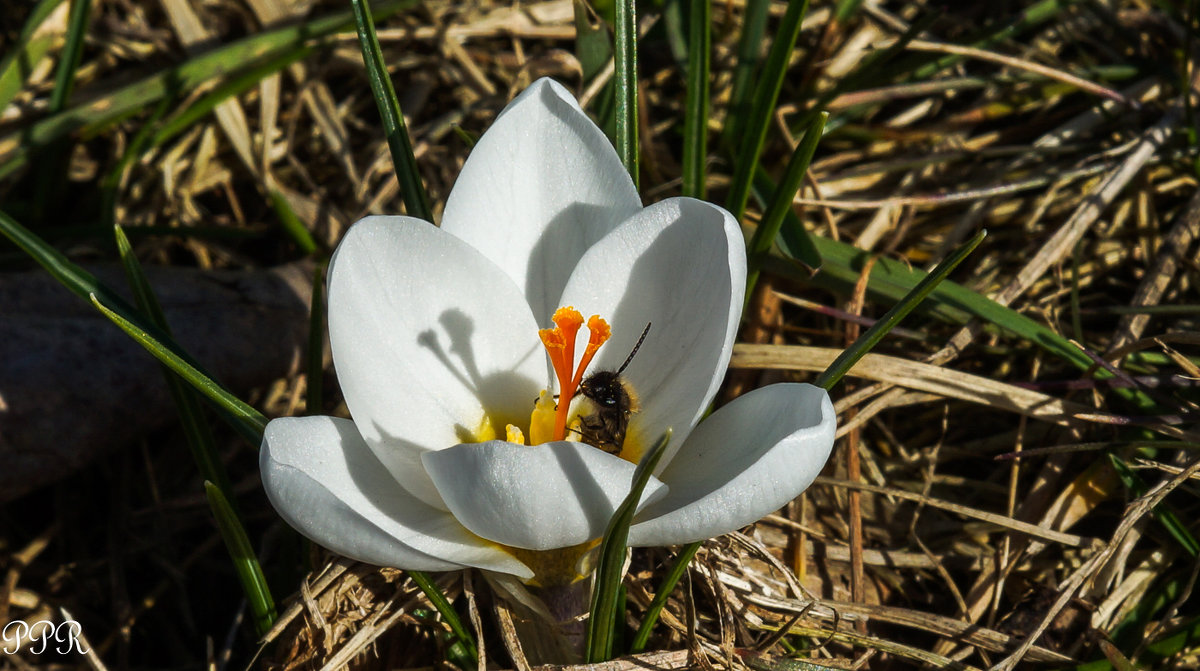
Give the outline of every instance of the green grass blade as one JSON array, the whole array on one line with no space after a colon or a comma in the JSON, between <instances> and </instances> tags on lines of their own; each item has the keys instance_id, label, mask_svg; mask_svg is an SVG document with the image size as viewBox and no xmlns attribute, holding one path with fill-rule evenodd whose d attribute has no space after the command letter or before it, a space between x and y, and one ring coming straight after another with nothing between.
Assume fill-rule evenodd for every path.
<instances>
[{"instance_id":1,"label":"green grass blade","mask_svg":"<svg viewBox=\"0 0 1200 671\"><path fill-rule=\"evenodd\" d=\"M466 658L473 662L478 659L477 647L473 637L463 624L457 613L435 582L425 572L415 571L405 571L423 592L440 614L458 640L467 650Z\"/></svg>"},{"instance_id":2,"label":"green grass blade","mask_svg":"<svg viewBox=\"0 0 1200 671\"><path fill-rule=\"evenodd\" d=\"M50 96L47 112L53 115L63 110L74 88L76 73L81 56L84 37L90 16L91 0L71 0L67 34L55 73L55 84ZM51 146L38 158L34 194L32 199L33 209L32 220L38 222L59 220L57 215L63 202L68 169L67 145L60 140Z\"/></svg>"},{"instance_id":3,"label":"green grass blade","mask_svg":"<svg viewBox=\"0 0 1200 671\"><path fill-rule=\"evenodd\" d=\"M94 293L89 298L95 307L154 356L207 397L219 407L227 411L238 421L234 425L256 446L260 443L267 421L263 415L197 369L172 349L164 344L164 340L153 335L145 328L118 313L107 305Z\"/></svg>"},{"instance_id":4,"label":"green grass blade","mask_svg":"<svg viewBox=\"0 0 1200 671\"><path fill-rule=\"evenodd\" d=\"M1200 543L1173 511L1162 502L1152 510L1153 516L1188 555L1193 558L1200 556ZM1149 490L1142 478L1123 460L1115 454L1109 453L1108 457L1123 484L1133 497L1141 497Z\"/></svg>"},{"instance_id":5,"label":"green grass blade","mask_svg":"<svg viewBox=\"0 0 1200 671\"><path fill-rule=\"evenodd\" d=\"M758 67L760 50L764 42L764 37L770 3L769 0L748 0L745 6L742 31L739 39L737 60L734 70L729 109L723 135L724 145L731 147L739 146L744 122L751 108L752 83L754 74Z\"/></svg>"},{"instance_id":6,"label":"green grass blade","mask_svg":"<svg viewBox=\"0 0 1200 671\"><path fill-rule=\"evenodd\" d=\"M931 296L930 313L951 322L964 323L974 317L1028 341L1061 359L1085 371L1095 368L1094 361L1060 334L1026 316L951 281L945 281L939 285ZM772 271L833 290L846 290L857 282L868 253L849 244L814 235L812 239L822 258L822 271L813 277L807 271L798 271L790 265L771 263ZM871 273L868 289L891 300L900 300L927 275L923 272L897 260L879 257ZM1112 392L1142 409L1152 408L1155 404L1142 390L1128 388L1113 388ZM796 218L786 223L781 242L788 238L787 226L800 225ZM1102 379L1112 377L1106 370L1095 370L1095 376Z\"/></svg>"},{"instance_id":7,"label":"green grass blade","mask_svg":"<svg viewBox=\"0 0 1200 671\"><path fill-rule=\"evenodd\" d=\"M232 486L225 468L218 455L209 425L204 419L200 404L193 390L189 388L171 371L164 367L164 375L181 420L190 450L203 479L216 485L229 501L234 501ZM119 255L138 306L151 322L169 336L171 332L162 309L133 252L127 237L119 226L113 226Z\"/></svg>"},{"instance_id":8,"label":"green grass blade","mask_svg":"<svg viewBox=\"0 0 1200 671\"><path fill-rule=\"evenodd\" d=\"M1091 371L1095 366L1094 361L1060 334L1029 317L989 299L948 279L936 287L923 311L946 322L964 324L972 318L977 318L1007 333L1027 341L1084 371ZM819 236L809 237L821 257L821 272L814 275L792 262L772 257L764 264L772 273L837 292L847 292L857 283L864 263L870 254L847 243ZM925 277L926 273L901 261L879 256L871 272L867 289L874 295L892 301L899 301ZM797 236L803 225L793 212L788 214L778 240L781 251L792 256L798 253ZM1114 387L1113 392L1142 410L1148 411L1156 405L1142 390ZM760 173L756 181L756 193L771 193L775 187L765 175ZM1095 370L1094 375L1101 380L1112 375L1104 370Z\"/></svg>"},{"instance_id":9,"label":"green grass blade","mask_svg":"<svg viewBox=\"0 0 1200 671\"><path fill-rule=\"evenodd\" d=\"M755 88L754 101L745 122L745 132L735 153L735 170L726 207L739 221L743 216L750 191L751 184L765 141L768 125L773 114L786 72L786 67L800 32L802 20L808 8L808 0L790 2L771 47L764 69Z\"/></svg>"},{"instance_id":10,"label":"green grass blade","mask_svg":"<svg viewBox=\"0 0 1200 671\"><path fill-rule=\"evenodd\" d=\"M4 212L0 212L0 231L22 250L36 261L60 283L80 297L89 300L89 294L96 294L107 304L131 316L136 311L126 301L98 280L95 276L79 267Z\"/></svg>"},{"instance_id":11,"label":"green grass blade","mask_svg":"<svg viewBox=\"0 0 1200 671\"><path fill-rule=\"evenodd\" d=\"M39 35L38 31L63 0L42 0L32 11L15 43L11 44L0 62L0 110L5 109L24 85L25 81L39 61L43 58L55 41L53 34L44 33Z\"/></svg>"},{"instance_id":12,"label":"green grass blade","mask_svg":"<svg viewBox=\"0 0 1200 671\"><path fill-rule=\"evenodd\" d=\"M682 179L682 195L704 200L706 190L706 168L709 107L710 57L711 49L711 0L692 0L688 27L688 52L686 106L685 110Z\"/></svg>"},{"instance_id":13,"label":"green grass blade","mask_svg":"<svg viewBox=\"0 0 1200 671\"><path fill-rule=\"evenodd\" d=\"M59 138L86 127L97 130L163 99L192 91L213 80L224 78L232 72L291 51L352 25L354 15L349 10L328 16L253 35L204 53L187 61L50 116L28 127L0 136L0 179L26 164L40 148ZM381 4L375 15L382 16L415 5L417 0L393 0Z\"/></svg>"},{"instance_id":14,"label":"green grass blade","mask_svg":"<svg viewBox=\"0 0 1200 671\"><path fill-rule=\"evenodd\" d=\"M1081 0L1043 0L1021 10L1015 18L1006 24L1001 24L969 42L971 47L985 48L1007 39L1013 38L1055 19L1072 5L1078 4ZM924 81L933 77L936 73L960 62L966 58L961 55L946 55L913 70L911 78L917 81Z\"/></svg>"},{"instance_id":15,"label":"green grass blade","mask_svg":"<svg viewBox=\"0 0 1200 671\"><path fill-rule=\"evenodd\" d=\"M1153 586L1137 603L1131 612L1114 628L1107 633L1117 649L1131 651L1143 645L1146 633L1161 616L1162 612L1171 604L1179 602L1185 592L1193 588L1187 572L1168 573L1160 583ZM1161 663L1187 649L1194 649L1200 641L1200 617L1192 616L1161 638L1145 645L1138 657L1143 669L1164 668ZM1113 668L1109 659L1100 659L1071 667L1075 671L1106 671Z\"/></svg>"},{"instance_id":16,"label":"green grass blade","mask_svg":"<svg viewBox=\"0 0 1200 671\"><path fill-rule=\"evenodd\" d=\"M324 265L319 265L314 271L312 284L306 378L306 415L320 414L323 408L323 392L325 321L325 304L323 295L324 285Z\"/></svg>"},{"instance_id":17,"label":"green grass blade","mask_svg":"<svg viewBox=\"0 0 1200 671\"><path fill-rule=\"evenodd\" d=\"M157 147L163 144L173 137L194 127L199 120L208 115L223 102L257 86L261 80L310 55L313 50L307 46L300 46L274 56L263 59L260 63L238 72L174 116L154 132L150 146Z\"/></svg>"},{"instance_id":18,"label":"green grass blade","mask_svg":"<svg viewBox=\"0 0 1200 671\"><path fill-rule=\"evenodd\" d=\"M598 18L587 0L573 0L574 22L576 32L575 53L580 63L584 86L590 86L604 72L613 56L613 42L605 22ZM590 108L598 124L615 144L615 130L613 86L611 80L603 85L591 103Z\"/></svg>"},{"instance_id":19,"label":"green grass blade","mask_svg":"<svg viewBox=\"0 0 1200 671\"><path fill-rule=\"evenodd\" d=\"M158 123L169 110L169 99L165 98L159 102L152 114L141 126L129 143L118 162L105 176L100 182L101 196L100 216L105 226L111 227L116 225L116 208L122 181L131 165L141 157L145 151L149 149Z\"/></svg>"},{"instance_id":20,"label":"green grass blade","mask_svg":"<svg viewBox=\"0 0 1200 671\"><path fill-rule=\"evenodd\" d=\"M881 340L894 327L933 291L986 237L986 231L980 231L970 240L959 247L924 278L902 299L849 347L843 351L825 371L815 379L814 384L830 391L851 368Z\"/></svg>"},{"instance_id":21,"label":"green grass blade","mask_svg":"<svg viewBox=\"0 0 1200 671\"><path fill-rule=\"evenodd\" d=\"M1144 668L1167 668L1156 664L1164 663L1185 650L1194 651L1200 642L1200 617L1193 616L1180 627L1162 638L1146 646L1145 652L1137 658L1142 663Z\"/></svg>"},{"instance_id":22,"label":"green grass blade","mask_svg":"<svg viewBox=\"0 0 1200 671\"><path fill-rule=\"evenodd\" d=\"M636 187L639 183L638 112L637 79L637 33L636 4L634 0L619 0L615 3L614 58L614 80L616 97L615 142L618 154L633 180Z\"/></svg>"},{"instance_id":23,"label":"green grass blade","mask_svg":"<svg viewBox=\"0 0 1200 671\"><path fill-rule=\"evenodd\" d=\"M812 269L823 268L824 260L818 246L817 236L810 235L797 215L790 208L783 211L784 219L781 229L775 239L776 244L791 258L801 262L809 269L807 274L812 275ZM757 199L766 210L778 198L775 194L775 186L761 165L756 171L753 191Z\"/></svg>"},{"instance_id":24,"label":"green grass blade","mask_svg":"<svg viewBox=\"0 0 1200 671\"><path fill-rule=\"evenodd\" d=\"M862 4L862 0L840 0L837 4L834 14L834 19L837 23L842 24L846 23L858 10Z\"/></svg>"},{"instance_id":25,"label":"green grass blade","mask_svg":"<svg viewBox=\"0 0 1200 671\"><path fill-rule=\"evenodd\" d=\"M760 223L748 244L748 264L747 285L745 301L748 305L761 270L761 266L778 236L787 215L791 212L794 198L800 187L822 135L829 113L823 112L814 118L790 159L783 178ZM801 240L793 245L799 247L799 259L811 267L819 267L820 257L803 227L799 227Z\"/></svg>"},{"instance_id":26,"label":"green grass blade","mask_svg":"<svg viewBox=\"0 0 1200 671\"><path fill-rule=\"evenodd\" d=\"M361 49L373 96L378 107L400 188L401 196L409 215L433 222L433 216L428 196L420 177L405 121L377 39L373 20L367 8L367 0L351 0Z\"/></svg>"},{"instance_id":27,"label":"green grass blade","mask_svg":"<svg viewBox=\"0 0 1200 671\"><path fill-rule=\"evenodd\" d=\"M1153 621L1161 615L1162 611L1172 603L1177 602L1188 587L1188 576L1175 573L1168 573L1146 591L1129 613L1117 625L1107 632L1109 637L1119 648L1128 650L1144 641L1144 636Z\"/></svg>"},{"instance_id":28,"label":"green grass blade","mask_svg":"<svg viewBox=\"0 0 1200 671\"><path fill-rule=\"evenodd\" d=\"M689 39L687 35L688 28L684 26L683 0L666 0L661 6L660 16L666 43L670 50L672 59L682 67L684 67L688 58L689 46Z\"/></svg>"},{"instance_id":29,"label":"green grass blade","mask_svg":"<svg viewBox=\"0 0 1200 671\"><path fill-rule=\"evenodd\" d=\"M593 79L603 71L613 54L613 42L609 34L605 23L599 19L586 0L573 0L574 22L576 30L576 57L580 60L584 84L590 84Z\"/></svg>"},{"instance_id":30,"label":"green grass blade","mask_svg":"<svg viewBox=\"0 0 1200 671\"><path fill-rule=\"evenodd\" d=\"M838 80L833 87L823 93L807 111L800 115L795 123L799 127L806 127L815 115L827 106L829 102L844 92L881 85L885 82L889 82L901 79L913 69L929 61L934 56L922 54L921 60L914 62L900 59L899 63L908 63L907 67L896 64L898 58L904 55L909 44L933 24L940 14L934 12L928 12L919 15L895 41L884 49L874 51L861 61L853 71ZM839 113L839 118L852 118L853 109Z\"/></svg>"},{"instance_id":31,"label":"green grass blade","mask_svg":"<svg viewBox=\"0 0 1200 671\"><path fill-rule=\"evenodd\" d=\"M76 71L81 58L84 39L91 8L91 0L71 0L70 15L67 34L56 72L55 85L49 101L49 113L57 113L64 108L74 88Z\"/></svg>"},{"instance_id":32,"label":"green grass blade","mask_svg":"<svg viewBox=\"0 0 1200 671\"><path fill-rule=\"evenodd\" d=\"M232 425L257 447L267 420L261 414L215 382L162 331L144 320L137 310L94 276L68 259L5 213L0 211L0 232L36 261L67 289L97 306L128 333L139 336L143 345L216 403L218 407L228 410L236 420Z\"/></svg>"},{"instance_id":33,"label":"green grass blade","mask_svg":"<svg viewBox=\"0 0 1200 671\"><path fill-rule=\"evenodd\" d=\"M272 189L269 196L271 205L285 232L305 255L311 255L317 251L318 247L310 232L296 214L280 191Z\"/></svg>"},{"instance_id":34,"label":"green grass blade","mask_svg":"<svg viewBox=\"0 0 1200 671\"><path fill-rule=\"evenodd\" d=\"M205 482L205 489L209 504L226 547L234 563L235 569L251 609L257 635L262 636L270 629L277 616L275 605L260 564L245 532L225 497L217 486L210 482Z\"/></svg>"},{"instance_id":35,"label":"green grass blade","mask_svg":"<svg viewBox=\"0 0 1200 671\"><path fill-rule=\"evenodd\" d=\"M646 644L662 610L678 582L683 577L689 564L704 542L698 541L685 546L679 553L648 607L641 623L633 639L630 650L634 654L644 651Z\"/></svg>"},{"instance_id":36,"label":"green grass blade","mask_svg":"<svg viewBox=\"0 0 1200 671\"><path fill-rule=\"evenodd\" d=\"M671 439L672 430L668 429L642 458L635 470L630 493L614 513L609 523L598 551L590 614L587 624L585 651L585 659L589 664L607 661L613 657L616 630L622 623L621 613L618 609L629 530L645 487Z\"/></svg>"}]
</instances>

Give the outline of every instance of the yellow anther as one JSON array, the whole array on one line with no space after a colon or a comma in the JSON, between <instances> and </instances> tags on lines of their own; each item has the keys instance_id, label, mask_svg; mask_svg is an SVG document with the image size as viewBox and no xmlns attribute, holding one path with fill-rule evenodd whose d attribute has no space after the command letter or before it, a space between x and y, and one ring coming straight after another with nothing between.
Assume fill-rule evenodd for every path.
<instances>
[{"instance_id":1,"label":"yellow anther","mask_svg":"<svg viewBox=\"0 0 1200 671\"><path fill-rule=\"evenodd\" d=\"M543 390L540 394L531 416L530 429L530 445L537 445L554 440L554 428L556 412L555 401L549 391Z\"/></svg>"}]
</instances>

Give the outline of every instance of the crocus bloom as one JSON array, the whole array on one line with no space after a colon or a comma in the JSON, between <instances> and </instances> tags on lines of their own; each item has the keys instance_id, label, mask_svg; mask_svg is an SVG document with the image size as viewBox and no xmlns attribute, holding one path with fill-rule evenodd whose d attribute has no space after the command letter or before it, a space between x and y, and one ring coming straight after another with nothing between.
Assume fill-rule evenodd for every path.
<instances>
[{"instance_id":1,"label":"crocus bloom","mask_svg":"<svg viewBox=\"0 0 1200 671\"><path fill-rule=\"evenodd\" d=\"M431 571L476 567L540 585L576 579L581 569L570 562L598 539L628 491L637 458L670 427L674 436L643 498L629 538L633 546L682 544L736 530L785 504L809 485L829 456L836 420L826 392L806 384L776 384L745 394L700 423L727 366L743 302L746 264L742 234L730 214L708 203L677 197L645 207L608 140L560 85L543 78L509 104L472 151L448 200L440 228L410 217L369 217L350 227L329 264L328 319L335 367L352 420L329 417L280 418L267 425L260 461L264 486L278 513L305 536L348 557L379 565ZM580 441L580 414L590 412L584 401L569 401L583 371L574 370L592 335L601 342L587 371L617 369L650 323L651 329L622 376L641 398L617 455ZM555 424L555 393L564 418ZM599 315L584 327L581 315Z\"/></svg>"}]
</instances>

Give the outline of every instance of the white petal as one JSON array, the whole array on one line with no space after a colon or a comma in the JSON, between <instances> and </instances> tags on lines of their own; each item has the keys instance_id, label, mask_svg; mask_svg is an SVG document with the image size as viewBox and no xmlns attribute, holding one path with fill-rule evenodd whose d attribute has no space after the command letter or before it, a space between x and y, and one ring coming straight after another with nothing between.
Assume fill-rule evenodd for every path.
<instances>
[{"instance_id":1,"label":"white petal","mask_svg":"<svg viewBox=\"0 0 1200 671\"><path fill-rule=\"evenodd\" d=\"M728 363L742 307L746 273L746 261L743 238L734 218L720 207L689 198L674 198L649 206L588 251L568 283L561 303L575 306L585 315L598 314L609 321L614 336L604 345L590 370L615 370L624 362L648 322L653 326L624 374L641 398L642 411L632 417L628 440L645 449L669 427L676 436L661 463L669 464L677 447L681 445L716 393Z\"/></svg>"},{"instance_id":2,"label":"white petal","mask_svg":"<svg viewBox=\"0 0 1200 671\"><path fill-rule=\"evenodd\" d=\"M333 256L329 273L329 330L333 358L345 400L363 438L391 473L407 489L435 507L442 505L420 462L420 453L474 440L486 413L501 434L506 423L527 424L533 402L549 380L547 359L537 335L537 326L522 296L502 271L464 242L420 220L407 217L368 217L350 228Z\"/></svg>"},{"instance_id":3,"label":"white petal","mask_svg":"<svg viewBox=\"0 0 1200 671\"><path fill-rule=\"evenodd\" d=\"M475 534L502 544L533 550L546 550L571 546L600 537L616 509L628 494L632 483L634 464L579 442L555 442L534 446L524 446L502 441L459 445L449 449L425 454L423 461L448 506L460 522ZM656 478L651 478L639 504L643 506L665 493L665 487Z\"/></svg>"},{"instance_id":4,"label":"white petal","mask_svg":"<svg viewBox=\"0 0 1200 671\"><path fill-rule=\"evenodd\" d=\"M753 522L787 503L810 485L825 464L833 444L837 420L827 392L810 384L775 384L751 392L722 407L696 429L661 477L671 487L667 496L646 509L638 518L646 521L631 526L630 544L635 546L684 544L727 533Z\"/></svg>"},{"instance_id":5,"label":"white petal","mask_svg":"<svg viewBox=\"0 0 1200 671\"><path fill-rule=\"evenodd\" d=\"M286 522L310 539L347 557L374 564L414 570L452 570L469 565L528 578L532 575L523 563L466 531L450 514L427 505L409 494L394 481L360 437L353 421L329 417L277 418L267 425L260 454L261 476L268 498Z\"/></svg>"},{"instance_id":6,"label":"white petal","mask_svg":"<svg viewBox=\"0 0 1200 671\"><path fill-rule=\"evenodd\" d=\"M642 207L638 193L609 140L560 84L541 78L510 103L474 147L448 197L441 228L465 240L502 268L522 290L540 325L547 326L571 270L588 247Z\"/></svg>"}]
</instances>

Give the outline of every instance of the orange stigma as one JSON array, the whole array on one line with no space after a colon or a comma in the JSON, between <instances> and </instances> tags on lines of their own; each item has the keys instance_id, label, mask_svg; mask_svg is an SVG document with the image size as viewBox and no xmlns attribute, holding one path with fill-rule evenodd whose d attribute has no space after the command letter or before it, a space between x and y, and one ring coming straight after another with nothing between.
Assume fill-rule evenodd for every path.
<instances>
[{"instance_id":1,"label":"orange stigma","mask_svg":"<svg viewBox=\"0 0 1200 671\"><path fill-rule=\"evenodd\" d=\"M539 330L539 335L547 351L555 371L559 386L559 394L552 440L564 440L566 436L566 421L571 401L582 380L584 372L598 350L611 336L611 329L608 323L597 315L590 317L586 323L590 333L589 340L578 366L573 371L576 334L584 322L582 315L573 307L568 306L557 309L552 318L556 328Z\"/></svg>"}]
</instances>

